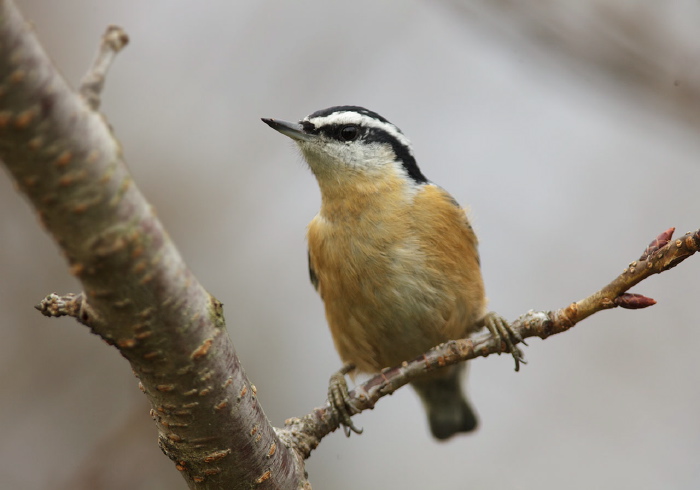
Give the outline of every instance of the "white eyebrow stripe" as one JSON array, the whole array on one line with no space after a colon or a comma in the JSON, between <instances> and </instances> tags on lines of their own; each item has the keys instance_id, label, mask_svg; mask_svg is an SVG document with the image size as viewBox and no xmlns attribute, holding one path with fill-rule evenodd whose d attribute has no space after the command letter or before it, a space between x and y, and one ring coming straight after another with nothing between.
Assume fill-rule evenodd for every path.
<instances>
[{"instance_id":1,"label":"white eyebrow stripe","mask_svg":"<svg viewBox=\"0 0 700 490\"><path fill-rule=\"evenodd\" d=\"M392 136L408 149L411 156L413 153L410 141L393 124L380 121L373 117L352 111L339 111L326 116L303 119L312 123L318 128L326 125L343 124L356 124L360 126L375 128L380 129L388 133Z\"/></svg>"}]
</instances>

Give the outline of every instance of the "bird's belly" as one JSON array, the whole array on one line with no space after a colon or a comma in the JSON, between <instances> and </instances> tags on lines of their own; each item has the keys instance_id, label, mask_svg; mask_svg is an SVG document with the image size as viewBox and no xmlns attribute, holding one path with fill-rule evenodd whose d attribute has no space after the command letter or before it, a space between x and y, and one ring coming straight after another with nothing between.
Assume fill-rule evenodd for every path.
<instances>
[{"instance_id":1,"label":"bird's belly","mask_svg":"<svg viewBox=\"0 0 700 490\"><path fill-rule=\"evenodd\" d=\"M331 269L316 271L320 275L327 319L338 351L343 360L355 364L360 371L371 372L414 358L439 343L463 336L469 324L473 323L459 295L459 284L451 284L447 276L426 265L425 257L413 243L395 244L387 248L376 248L366 242L361 245L364 253L351 255L352 260L334 263L341 265Z\"/></svg>"}]
</instances>

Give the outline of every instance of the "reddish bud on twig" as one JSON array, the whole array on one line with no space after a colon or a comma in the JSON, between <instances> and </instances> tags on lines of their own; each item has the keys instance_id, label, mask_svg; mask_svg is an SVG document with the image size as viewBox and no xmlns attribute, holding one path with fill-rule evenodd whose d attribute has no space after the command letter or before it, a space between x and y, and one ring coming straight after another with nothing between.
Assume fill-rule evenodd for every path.
<instances>
[{"instance_id":1,"label":"reddish bud on twig","mask_svg":"<svg viewBox=\"0 0 700 490\"><path fill-rule=\"evenodd\" d=\"M672 237L676 227L672 227L659 235L650 243L641 256L639 260L641 261L645 260L651 256L655 252L661 248L668 244Z\"/></svg>"},{"instance_id":2,"label":"reddish bud on twig","mask_svg":"<svg viewBox=\"0 0 700 490\"><path fill-rule=\"evenodd\" d=\"M654 299L644 296L640 294L630 293L623 293L614 299L614 303L618 306L628 309L639 309L648 307L657 303Z\"/></svg>"}]
</instances>

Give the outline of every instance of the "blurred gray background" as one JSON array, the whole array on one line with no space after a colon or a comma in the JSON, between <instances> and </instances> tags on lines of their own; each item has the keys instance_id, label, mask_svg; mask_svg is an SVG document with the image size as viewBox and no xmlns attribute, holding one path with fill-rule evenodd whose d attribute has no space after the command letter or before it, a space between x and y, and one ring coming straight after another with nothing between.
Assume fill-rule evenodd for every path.
<instances>
[{"instance_id":1,"label":"blurred gray background","mask_svg":"<svg viewBox=\"0 0 700 490\"><path fill-rule=\"evenodd\" d=\"M682 233L699 227L700 6L693 1L641 2L598 0L562 2L470 1L242 1L26 0L17 2L68 81L76 86L89 64L104 28L111 22L125 27L132 40L110 71L102 108L124 147L131 170L198 278L224 305L231 337L273 425L324 402L328 377L340 365L325 324L322 304L307 279L304 228L319 208L319 189L290 142L260 122L261 116L295 120L326 106L357 103L385 115L408 135L424 173L470 207L481 242L482 265L492 308L511 319L530 309L554 309L588 295L615 277L660 232L673 225ZM405 388L356 419L365 434L347 439L339 432L324 439L307 464L314 489L388 488L557 489L696 489L700 487L699 256L633 289L659 300L650 310L603 312L547 342L532 339L526 353L529 364L517 375L508 356L473 361L468 388L482 419L479 432L441 444L432 441L417 396ZM0 480L7 489L185 489L184 480L159 450L147 403L125 360L75 321L45 319L31 307L48 293L79 290L56 248L5 174L0 176Z\"/></svg>"}]
</instances>

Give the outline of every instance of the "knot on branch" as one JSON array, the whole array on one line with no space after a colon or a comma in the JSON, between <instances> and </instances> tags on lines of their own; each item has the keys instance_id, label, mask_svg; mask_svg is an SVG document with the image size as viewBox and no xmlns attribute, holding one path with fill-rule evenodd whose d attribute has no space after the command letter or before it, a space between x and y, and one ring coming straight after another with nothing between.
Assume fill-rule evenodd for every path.
<instances>
[{"instance_id":1,"label":"knot on branch","mask_svg":"<svg viewBox=\"0 0 700 490\"><path fill-rule=\"evenodd\" d=\"M74 294L70 293L61 297L55 293L51 293L44 298L35 308L41 312L44 316L51 317L57 317L66 316L77 317L80 309L80 304L82 300L82 294Z\"/></svg>"},{"instance_id":2,"label":"knot on branch","mask_svg":"<svg viewBox=\"0 0 700 490\"><path fill-rule=\"evenodd\" d=\"M562 331L567 330L572 327L578 322L579 310L579 303L573 302L568 306L558 311L557 320L561 327Z\"/></svg>"},{"instance_id":3,"label":"knot on branch","mask_svg":"<svg viewBox=\"0 0 700 490\"><path fill-rule=\"evenodd\" d=\"M79 322L88 326L94 315L89 312L89 308L85 300L83 293L75 294L71 293L61 296L55 293L51 293L42 300L35 308L45 316L50 317L57 317L68 316L76 318Z\"/></svg>"}]
</instances>

